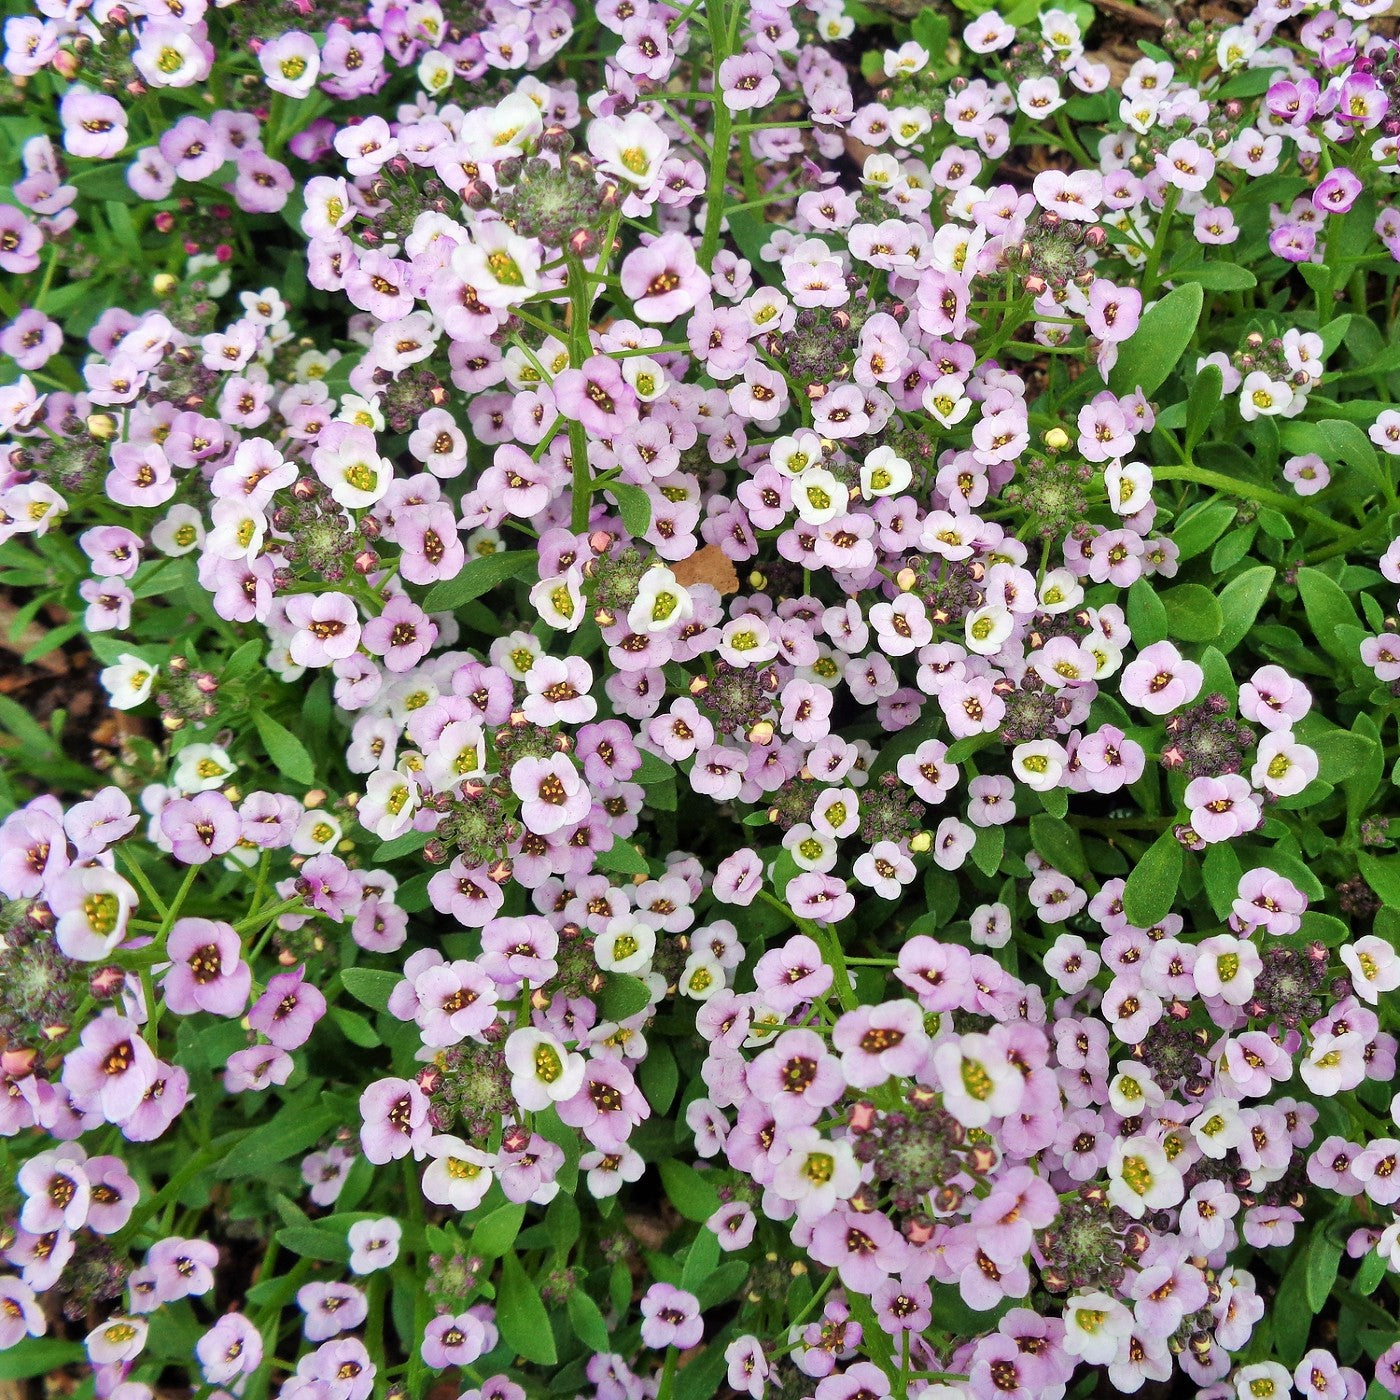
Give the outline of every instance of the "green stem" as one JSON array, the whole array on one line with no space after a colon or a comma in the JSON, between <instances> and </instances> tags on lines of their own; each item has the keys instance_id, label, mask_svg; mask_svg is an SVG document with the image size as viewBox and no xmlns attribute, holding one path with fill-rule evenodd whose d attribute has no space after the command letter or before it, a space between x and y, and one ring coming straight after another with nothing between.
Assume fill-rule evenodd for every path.
<instances>
[{"instance_id":1,"label":"green stem","mask_svg":"<svg viewBox=\"0 0 1400 1400\"><path fill-rule=\"evenodd\" d=\"M707 185L705 222L698 260L701 270L709 275L719 246L721 227L725 213L724 203L733 117L721 98L712 102L713 124L711 139L710 166ZM704 7L711 45L710 66L716 75L721 64L730 55L723 0L713 0Z\"/></svg>"},{"instance_id":2,"label":"green stem","mask_svg":"<svg viewBox=\"0 0 1400 1400\"><path fill-rule=\"evenodd\" d=\"M1352 536L1353 532L1345 526L1339 525L1327 517L1300 504L1296 499L1240 479L1198 467L1192 463L1173 466L1153 467L1154 479L1184 481L1210 487L1223 493L1271 507L1284 513L1305 520L1335 538Z\"/></svg>"},{"instance_id":3,"label":"green stem","mask_svg":"<svg viewBox=\"0 0 1400 1400\"><path fill-rule=\"evenodd\" d=\"M1158 272L1165 247L1168 228L1180 198L1180 189L1172 184L1166 191L1153 242L1144 267L1142 282L1142 296L1145 303L1155 291L1158 280Z\"/></svg>"}]
</instances>

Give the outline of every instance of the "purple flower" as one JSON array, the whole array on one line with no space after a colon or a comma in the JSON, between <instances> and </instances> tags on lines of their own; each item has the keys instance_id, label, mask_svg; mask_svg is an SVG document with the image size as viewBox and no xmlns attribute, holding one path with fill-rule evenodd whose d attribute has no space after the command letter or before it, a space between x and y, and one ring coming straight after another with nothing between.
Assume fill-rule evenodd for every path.
<instances>
[{"instance_id":1,"label":"purple flower","mask_svg":"<svg viewBox=\"0 0 1400 1400\"><path fill-rule=\"evenodd\" d=\"M591 356L579 369L565 369L555 376L552 387L557 408L564 417L582 423L589 434L597 438L609 438L622 433L639 421L636 392L623 376L621 368L615 361L603 356Z\"/></svg>"},{"instance_id":2,"label":"purple flower","mask_svg":"<svg viewBox=\"0 0 1400 1400\"><path fill-rule=\"evenodd\" d=\"M200 1010L227 1017L240 1016L246 1004L251 982L251 969L241 960L242 944L231 925L202 918L187 918L177 920L168 937L166 949L173 963L162 982L167 1006L178 1014L187 1015Z\"/></svg>"},{"instance_id":3,"label":"purple flower","mask_svg":"<svg viewBox=\"0 0 1400 1400\"><path fill-rule=\"evenodd\" d=\"M261 1365L264 1352L261 1334L247 1317L239 1313L229 1313L220 1318L196 1343L195 1352L207 1383L214 1386L223 1386L252 1373Z\"/></svg>"},{"instance_id":4,"label":"purple flower","mask_svg":"<svg viewBox=\"0 0 1400 1400\"><path fill-rule=\"evenodd\" d=\"M111 160L121 153L127 142L127 119L125 110L115 98L94 92L79 85L70 89L60 104L60 118L63 124L65 149L73 156L98 160Z\"/></svg>"},{"instance_id":5,"label":"purple flower","mask_svg":"<svg viewBox=\"0 0 1400 1400\"><path fill-rule=\"evenodd\" d=\"M355 603L348 595L338 592L316 594L299 594L289 599L286 609L288 622L295 630L290 645L291 658L298 666L321 667L351 655L360 643L361 627Z\"/></svg>"},{"instance_id":6,"label":"purple flower","mask_svg":"<svg viewBox=\"0 0 1400 1400\"><path fill-rule=\"evenodd\" d=\"M526 757L515 762L511 767L510 780L512 790L521 801L521 818L531 831L541 836L547 836L567 826L575 825L586 816L591 805L591 798L576 769L564 754L552 754L547 758Z\"/></svg>"},{"instance_id":7,"label":"purple flower","mask_svg":"<svg viewBox=\"0 0 1400 1400\"><path fill-rule=\"evenodd\" d=\"M641 1332L643 1344L657 1350L672 1346L684 1350L699 1344L704 1330L698 1298L693 1294L663 1282L656 1282L649 1287L640 1304L643 1320Z\"/></svg>"},{"instance_id":8,"label":"purple flower","mask_svg":"<svg viewBox=\"0 0 1400 1400\"><path fill-rule=\"evenodd\" d=\"M249 1013L248 1020L253 1029L262 1032L275 1045L284 1050L296 1049L308 1040L316 1024L325 1014L327 1007L325 997L316 987L304 980L304 969L300 966L293 970L273 976Z\"/></svg>"},{"instance_id":9,"label":"purple flower","mask_svg":"<svg viewBox=\"0 0 1400 1400\"><path fill-rule=\"evenodd\" d=\"M26 1336L41 1336L47 1331L47 1323L42 1310L38 1305L33 1289L17 1276L0 1276L0 1350L9 1350Z\"/></svg>"},{"instance_id":10,"label":"purple flower","mask_svg":"<svg viewBox=\"0 0 1400 1400\"><path fill-rule=\"evenodd\" d=\"M1255 829L1262 817L1259 801L1245 778L1238 774L1228 774L1220 778L1200 777L1192 780L1185 790L1184 800L1190 811L1192 830L1208 844L1226 841Z\"/></svg>"},{"instance_id":11,"label":"purple flower","mask_svg":"<svg viewBox=\"0 0 1400 1400\"><path fill-rule=\"evenodd\" d=\"M186 865L203 864L233 849L241 834L241 823L231 803L220 791L200 792L191 798L177 798L167 803L161 810L159 824L161 833L170 844L175 859Z\"/></svg>"},{"instance_id":12,"label":"purple flower","mask_svg":"<svg viewBox=\"0 0 1400 1400\"><path fill-rule=\"evenodd\" d=\"M385 1078L374 1082L365 1089L360 1099L362 1149L370 1162L381 1165L422 1149L431 1133L427 1118L428 1102L419 1086L413 1081L395 1078Z\"/></svg>"},{"instance_id":13,"label":"purple flower","mask_svg":"<svg viewBox=\"0 0 1400 1400\"><path fill-rule=\"evenodd\" d=\"M480 1318L468 1311L455 1316L445 1315L434 1318L427 1326L421 1346L421 1355L427 1365L435 1369L444 1369L450 1366L468 1366L486 1351L486 1330Z\"/></svg>"},{"instance_id":14,"label":"purple flower","mask_svg":"<svg viewBox=\"0 0 1400 1400\"><path fill-rule=\"evenodd\" d=\"M664 234L628 254L621 266L621 279L623 290L631 300L634 314L645 323L667 324L693 309L708 290L708 279L697 263L693 246L686 235L677 232Z\"/></svg>"},{"instance_id":15,"label":"purple flower","mask_svg":"<svg viewBox=\"0 0 1400 1400\"><path fill-rule=\"evenodd\" d=\"M109 1010L87 1023L80 1034L79 1046L66 1055L63 1066L63 1081L77 1106L82 1110L100 1112L108 1122L120 1122L134 1113L156 1075L158 1062L132 1022Z\"/></svg>"},{"instance_id":16,"label":"purple flower","mask_svg":"<svg viewBox=\"0 0 1400 1400\"><path fill-rule=\"evenodd\" d=\"M313 1281L302 1286L296 1294L296 1302L305 1315L304 1334L309 1341L320 1342L357 1327L366 1318L368 1306L364 1293L352 1285L335 1281Z\"/></svg>"},{"instance_id":17,"label":"purple flower","mask_svg":"<svg viewBox=\"0 0 1400 1400\"><path fill-rule=\"evenodd\" d=\"M1124 669L1121 682L1121 693L1124 700L1155 715L1166 714L1187 704L1199 693L1205 676L1200 666L1184 659L1171 642L1161 641L1148 646Z\"/></svg>"},{"instance_id":18,"label":"purple flower","mask_svg":"<svg viewBox=\"0 0 1400 1400\"><path fill-rule=\"evenodd\" d=\"M173 1302L186 1297L206 1295L215 1287L213 1271L218 1262L218 1248L206 1240L172 1237L159 1240L149 1250L146 1260L147 1267L153 1270L156 1282L156 1293L161 1302Z\"/></svg>"},{"instance_id":19,"label":"purple flower","mask_svg":"<svg viewBox=\"0 0 1400 1400\"><path fill-rule=\"evenodd\" d=\"M353 1272L363 1275L391 1266L398 1257L402 1228L396 1220L387 1217L375 1220L360 1220L351 1225L347 1233L347 1241L351 1250L349 1265Z\"/></svg>"}]
</instances>

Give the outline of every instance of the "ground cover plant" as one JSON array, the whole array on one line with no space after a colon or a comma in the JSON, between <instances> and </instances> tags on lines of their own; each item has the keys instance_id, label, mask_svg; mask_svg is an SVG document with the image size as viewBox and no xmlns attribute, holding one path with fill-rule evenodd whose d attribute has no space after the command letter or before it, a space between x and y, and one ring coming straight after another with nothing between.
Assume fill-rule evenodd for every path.
<instances>
[{"instance_id":1,"label":"ground cover plant","mask_svg":"<svg viewBox=\"0 0 1400 1400\"><path fill-rule=\"evenodd\" d=\"M1400 857L1390 825L1400 743L1400 277L1400 51L1384 0L1161 16L1133 5L895 10L834 3L514 0L44 0L7 11L1 92L0 587L9 651L0 698L0 1375L39 1396L699 1400L712 1396L985 1400L1143 1393L1332 1400L1398 1393Z\"/></svg>"}]
</instances>

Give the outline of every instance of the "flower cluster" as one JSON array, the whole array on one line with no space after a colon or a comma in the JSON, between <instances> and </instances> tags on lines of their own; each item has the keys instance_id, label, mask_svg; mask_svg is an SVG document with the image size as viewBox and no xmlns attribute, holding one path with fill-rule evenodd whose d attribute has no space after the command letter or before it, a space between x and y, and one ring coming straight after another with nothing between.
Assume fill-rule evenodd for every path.
<instances>
[{"instance_id":1,"label":"flower cluster","mask_svg":"<svg viewBox=\"0 0 1400 1400\"><path fill-rule=\"evenodd\" d=\"M562 0L40 4L5 21L6 100L28 110L0 232L4 273L0 579L58 622L30 657L87 646L121 738L93 770L5 698L0 724L18 740L0 839L0 1342L21 1375L87 1361L98 1396L145 1400L169 1382L296 1400L426 1394L441 1370L468 1400L777 1395L833 1400L1001 1400L1064 1395L1087 1367L1122 1394L1183 1377L1206 1398L1400 1394L1400 1346L1386 1303L1398 1275L1400 858L1389 851L1386 728L1400 695L1394 323L1400 255L1400 54L1376 0L1263 0L1235 20L1167 21L1130 64L1096 47L1087 6L896 21L834 0L608 0L586 15Z\"/></svg>"}]
</instances>

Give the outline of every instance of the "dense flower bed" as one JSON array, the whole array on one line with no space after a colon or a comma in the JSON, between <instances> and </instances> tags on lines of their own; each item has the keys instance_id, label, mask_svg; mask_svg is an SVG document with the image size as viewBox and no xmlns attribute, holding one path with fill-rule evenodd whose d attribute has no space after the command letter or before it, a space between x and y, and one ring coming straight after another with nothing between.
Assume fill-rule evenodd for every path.
<instances>
[{"instance_id":1,"label":"dense flower bed","mask_svg":"<svg viewBox=\"0 0 1400 1400\"><path fill-rule=\"evenodd\" d=\"M7 806L0 845L0 1377L69 1371L112 1400L183 1391L290 1400L765 1397L1028 1400L1167 1381L1242 1400L1400 1393L1397 1046L1400 867L1388 830L1397 699L1400 58L1385 0L1265 0L1238 21L1148 22L1135 61L1086 4L897 19L854 2L388 0L40 0L4 22L1 351L0 581L44 653L89 648L125 736L107 770L3 696Z\"/></svg>"}]
</instances>

